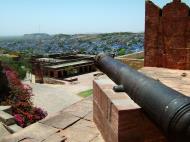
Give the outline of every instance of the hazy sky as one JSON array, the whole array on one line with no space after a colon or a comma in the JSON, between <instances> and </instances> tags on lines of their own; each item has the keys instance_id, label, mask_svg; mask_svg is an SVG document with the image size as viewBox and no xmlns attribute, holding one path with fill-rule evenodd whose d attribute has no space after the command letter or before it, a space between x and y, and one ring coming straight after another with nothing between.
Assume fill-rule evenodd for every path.
<instances>
[{"instance_id":1,"label":"hazy sky","mask_svg":"<svg viewBox=\"0 0 190 142\"><path fill-rule=\"evenodd\" d=\"M145 0L0 0L0 36L5 35L21 35L27 33L35 33L40 32L52 34L63 33L67 34L82 33L92 33L115 32L122 32L126 31L137 32L144 32L144 26ZM168 2L172 0L152 0L156 3L161 7ZM189 5L190 5L190 0L183 0Z\"/></svg>"}]
</instances>

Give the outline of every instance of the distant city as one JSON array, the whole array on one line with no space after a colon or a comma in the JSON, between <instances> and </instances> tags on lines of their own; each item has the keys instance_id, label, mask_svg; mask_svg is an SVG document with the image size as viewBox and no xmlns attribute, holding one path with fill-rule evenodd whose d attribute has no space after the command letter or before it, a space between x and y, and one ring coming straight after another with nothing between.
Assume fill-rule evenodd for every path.
<instances>
[{"instance_id":1,"label":"distant city","mask_svg":"<svg viewBox=\"0 0 190 142\"><path fill-rule=\"evenodd\" d=\"M116 55L122 55L136 52L143 51L144 49L144 33L138 33L123 32L119 33L115 33L95 34L81 34L69 35L63 34L51 35L44 33L24 34L26 35L20 36L4 37L0 37L0 48L10 51L22 52L33 55L36 54L42 54L63 53L67 53L88 54L93 55L97 54L101 52L109 53L113 53Z\"/></svg>"}]
</instances>

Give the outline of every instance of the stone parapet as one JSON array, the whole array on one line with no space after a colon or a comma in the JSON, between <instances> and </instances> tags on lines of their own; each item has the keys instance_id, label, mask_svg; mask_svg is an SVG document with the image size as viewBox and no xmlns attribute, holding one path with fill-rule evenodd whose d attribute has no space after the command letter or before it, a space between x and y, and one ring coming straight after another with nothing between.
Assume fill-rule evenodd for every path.
<instances>
[{"instance_id":1,"label":"stone parapet","mask_svg":"<svg viewBox=\"0 0 190 142\"><path fill-rule=\"evenodd\" d=\"M104 79L106 80L95 80L93 84L93 117L94 121L96 124L106 142L166 142L167 140L165 136L162 133L155 125L145 114L141 108L130 99L126 93L115 93L112 89L115 84L110 80L108 79Z\"/></svg>"},{"instance_id":2,"label":"stone parapet","mask_svg":"<svg viewBox=\"0 0 190 142\"><path fill-rule=\"evenodd\" d=\"M146 5L145 32L145 66L152 67L161 67L175 69L190 70L190 39L190 17L189 13L190 9L189 6L179 0L174 0L173 2L169 3L161 9L151 1L146 1Z\"/></svg>"}]
</instances>

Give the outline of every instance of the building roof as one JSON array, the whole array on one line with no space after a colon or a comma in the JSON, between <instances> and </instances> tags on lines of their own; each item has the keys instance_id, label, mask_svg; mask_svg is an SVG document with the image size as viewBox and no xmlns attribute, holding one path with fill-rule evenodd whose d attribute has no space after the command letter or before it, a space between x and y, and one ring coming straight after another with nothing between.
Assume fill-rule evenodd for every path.
<instances>
[{"instance_id":1,"label":"building roof","mask_svg":"<svg viewBox=\"0 0 190 142\"><path fill-rule=\"evenodd\" d=\"M92 61L90 60L80 60L82 61L70 62L61 64L50 66L45 66L48 68L55 69L62 68L70 66L74 66L88 63L92 63Z\"/></svg>"},{"instance_id":2,"label":"building roof","mask_svg":"<svg viewBox=\"0 0 190 142\"><path fill-rule=\"evenodd\" d=\"M65 60L51 58L38 58L37 61L51 63L56 63L63 62Z\"/></svg>"}]
</instances>

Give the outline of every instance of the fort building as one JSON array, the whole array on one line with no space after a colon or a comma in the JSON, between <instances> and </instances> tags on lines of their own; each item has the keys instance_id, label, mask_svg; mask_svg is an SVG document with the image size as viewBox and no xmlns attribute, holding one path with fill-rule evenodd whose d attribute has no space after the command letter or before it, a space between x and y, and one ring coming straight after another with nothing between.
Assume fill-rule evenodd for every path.
<instances>
[{"instance_id":1,"label":"fort building","mask_svg":"<svg viewBox=\"0 0 190 142\"><path fill-rule=\"evenodd\" d=\"M128 94L123 92L116 92L112 89L116 84L105 75L93 80L93 97L89 97L66 108L61 111L14 134L3 137L0 142L25 141L42 141L46 142L50 141L81 142L175 142L187 142L180 139L175 139L176 135L167 136L171 133L176 134L180 133L180 136L189 136L189 128L187 123L182 123L178 126L179 122L190 122L182 120L189 120L189 103L188 99L182 99L182 96L190 96L190 43L190 8L179 0L175 0L168 4L162 9L150 1L146 1L145 43L145 66L138 71L154 79L154 82L149 82L149 79L145 80L134 75L128 75L127 70L121 70L117 72L119 66L115 67L116 62L112 62L111 70L109 60L104 60L104 68L106 65L106 70L111 71L112 79L118 81L119 86L125 84L124 89L131 88ZM36 56L32 59L33 67L33 72L40 78L46 77L62 79L75 74L82 74L96 70L93 61L93 56L79 55L72 55L54 54L46 56ZM125 56L116 59L128 64L130 63L133 57L137 58L136 63L141 67L143 53L139 53L135 55ZM169 87L167 90L154 86L157 82L162 85L165 85ZM172 94L175 95L181 93L181 97L172 99ZM179 132L181 128L187 128L186 131ZM135 100L143 102L138 105ZM174 89L171 94L169 92L171 91L169 88ZM187 113L186 117L180 117ZM120 69L125 68L122 64ZM174 128L179 131L173 132ZM130 99L130 94L134 95ZM179 106L181 108L173 110ZM188 101L187 105L184 101ZM168 96L167 101L165 96ZM141 94L142 91L146 93ZM158 97L160 100L156 101ZM149 86L153 85L150 89ZM183 100L183 103L179 102ZM164 105L166 103L169 105Z\"/></svg>"},{"instance_id":2,"label":"fort building","mask_svg":"<svg viewBox=\"0 0 190 142\"><path fill-rule=\"evenodd\" d=\"M32 61L33 67L33 72L36 76L36 81L42 83L43 77L46 77L58 79L62 80L63 79L74 75L78 75L92 72L96 70L93 59L93 56L83 55L63 55L61 54L57 55L52 54L45 57L39 56L38 58L37 56L33 57Z\"/></svg>"},{"instance_id":3,"label":"fort building","mask_svg":"<svg viewBox=\"0 0 190 142\"><path fill-rule=\"evenodd\" d=\"M174 1L170 3L163 7L163 9L160 8L152 2L150 1L146 1L146 6L145 31L145 66L156 67L161 67L175 69L180 69L189 70L190 68L190 10L189 6L179 0L172 0Z\"/></svg>"}]
</instances>

